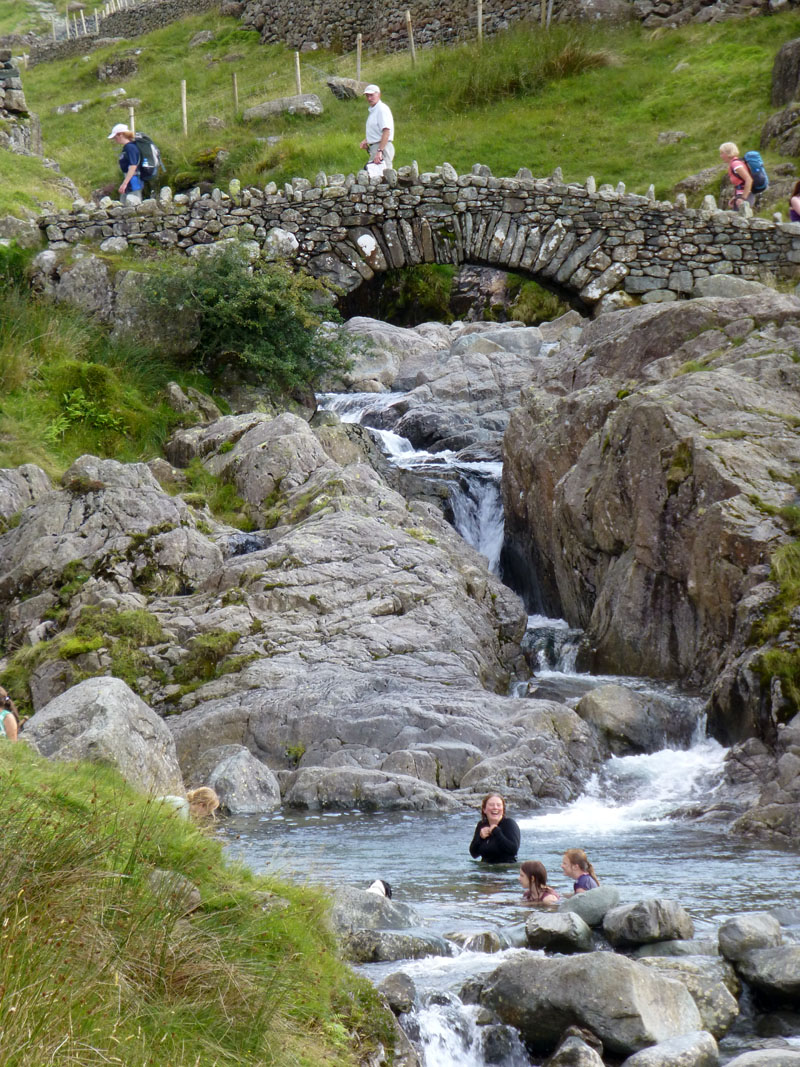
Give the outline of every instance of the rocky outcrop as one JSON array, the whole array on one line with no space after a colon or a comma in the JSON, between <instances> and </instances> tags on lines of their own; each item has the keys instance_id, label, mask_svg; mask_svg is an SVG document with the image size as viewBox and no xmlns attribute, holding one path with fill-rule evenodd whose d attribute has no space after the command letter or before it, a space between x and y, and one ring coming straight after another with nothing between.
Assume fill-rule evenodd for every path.
<instances>
[{"instance_id":1,"label":"rocky outcrop","mask_svg":"<svg viewBox=\"0 0 800 1067\"><path fill-rule=\"evenodd\" d=\"M239 551L240 535L161 487L148 467L82 457L65 475L61 486L38 497L0 539L4 639L14 648L25 640L38 641L30 693L36 707L73 684L76 671L101 675L113 669L116 645L113 634L73 660L61 655L62 644L88 610L110 621L149 618L154 636L137 647L137 690L155 710L170 715L168 722L184 774L192 784L215 784L230 811L272 810L278 800L303 807L424 808L451 810L493 787L529 805L573 799L601 754L592 731L569 707L556 703L503 696L516 663L525 619L523 606L430 505L409 505L364 462L360 434L334 446L334 427L322 427L320 439L304 420L287 414L274 419L259 414L227 417L178 434L169 453L177 465L199 456L212 472L237 486L263 531ZM342 467L320 441L347 461ZM59 591L72 581L69 598Z\"/></svg>"},{"instance_id":2,"label":"rocky outcrop","mask_svg":"<svg viewBox=\"0 0 800 1067\"><path fill-rule=\"evenodd\" d=\"M586 628L596 668L692 681L708 690L716 683L709 724L718 737L729 740L766 729L760 692L742 692L737 661L748 646L753 621L775 588L767 585L771 554L789 539L777 512L794 499L793 473L800 450L792 420L800 402L796 353L800 329L800 301L764 289L760 296L697 299L684 307L657 305L600 317L585 328L578 342L567 343L540 362L504 437L504 492L509 563L538 576L538 588L530 589L530 606Z\"/></svg>"},{"instance_id":3,"label":"rocky outcrop","mask_svg":"<svg viewBox=\"0 0 800 1067\"><path fill-rule=\"evenodd\" d=\"M773 107L779 108L800 98L800 37L784 43L777 52L773 65L772 76L771 101Z\"/></svg>"}]
</instances>

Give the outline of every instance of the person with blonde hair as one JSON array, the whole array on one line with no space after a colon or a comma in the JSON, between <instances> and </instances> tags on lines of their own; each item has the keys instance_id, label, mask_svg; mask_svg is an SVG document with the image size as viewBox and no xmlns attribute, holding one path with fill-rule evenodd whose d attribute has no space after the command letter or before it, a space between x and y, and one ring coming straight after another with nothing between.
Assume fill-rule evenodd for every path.
<instances>
[{"instance_id":1,"label":"person with blonde hair","mask_svg":"<svg viewBox=\"0 0 800 1067\"><path fill-rule=\"evenodd\" d=\"M562 871L569 878L574 879L573 890L576 895L599 887L599 879L584 850L575 848L565 851L562 860Z\"/></svg>"},{"instance_id":2,"label":"person with blonde hair","mask_svg":"<svg viewBox=\"0 0 800 1067\"><path fill-rule=\"evenodd\" d=\"M219 798L215 791L209 787L202 786L191 790L187 792L187 798L189 805L189 814L196 818L202 818L213 816L220 804Z\"/></svg>"},{"instance_id":3,"label":"person with blonde hair","mask_svg":"<svg viewBox=\"0 0 800 1067\"><path fill-rule=\"evenodd\" d=\"M732 142L724 142L719 149L720 159L728 168L728 177L734 189L733 195L728 202L728 208L739 211L744 203L749 203L752 207L755 202L755 195L752 190L753 182L749 169L744 159L740 158L738 146Z\"/></svg>"},{"instance_id":4,"label":"person with blonde hair","mask_svg":"<svg viewBox=\"0 0 800 1067\"><path fill-rule=\"evenodd\" d=\"M123 123L115 124L107 138L113 141L123 149L119 157L119 165L123 175L123 181L119 188L120 202L129 205L141 203L144 184L138 172L141 162L141 152L135 142L135 134Z\"/></svg>"}]
</instances>

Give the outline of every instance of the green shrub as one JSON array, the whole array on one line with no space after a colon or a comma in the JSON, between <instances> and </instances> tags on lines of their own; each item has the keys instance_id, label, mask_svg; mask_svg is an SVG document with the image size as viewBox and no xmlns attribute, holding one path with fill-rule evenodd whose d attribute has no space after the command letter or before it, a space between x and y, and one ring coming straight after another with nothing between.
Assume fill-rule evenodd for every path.
<instances>
[{"instance_id":1,"label":"green shrub","mask_svg":"<svg viewBox=\"0 0 800 1067\"><path fill-rule=\"evenodd\" d=\"M510 292L516 292L516 297L510 309L511 318L525 322L529 326L554 320L569 310L569 304L534 281L510 274L508 286Z\"/></svg>"},{"instance_id":2,"label":"green shrub","mask_svg":"<svg viewBox=\"0 0 800 1067\"><path fill-rule=\"evenodd\" d=\"M455 268L447 265L424 264L389 272L386 276L381 289L377 317L402 326L413 326L423 322L436 320L446 323L453 322L454 316L450 308L450 299Z\"/></svg>"},{"instance_id":3,"label":"green shrub","mask_svg":"<svg viewBox=\"0 0 800 1067\"><path fill-rule=\"evenodd\" d=\"M334 338L317 329L322 321L320 305L325 302L327 319L336 316L329 304L331 291L310 276L258 261L252 266L244 249L234 244L190 261L173 261L151 278L146 290L150 300L164 307L189 307L200 315L201 335L198 351L203 353L198 369L217 377L230 369L279 393L315 384L324 373L347 365L341 348Z\"/></svg>"}]
</instances>

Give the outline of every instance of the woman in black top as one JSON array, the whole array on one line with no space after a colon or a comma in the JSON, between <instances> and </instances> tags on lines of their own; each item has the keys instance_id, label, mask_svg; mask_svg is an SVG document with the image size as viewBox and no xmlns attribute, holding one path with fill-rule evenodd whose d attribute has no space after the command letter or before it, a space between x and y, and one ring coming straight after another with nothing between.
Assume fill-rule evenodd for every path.
<instances>
[{"instance_id":1,"label":"woman in black top","mask_svg":"<svg viewBox=\"0 0 800 1067\"><path fill-rule=\"evenodd\" d=\"M496 793L490 793L482 800L482 817L475 830L469 850L472 857L488 863L511 863L516 861L520 840L520 831L516 821L505 816L505 802L502 796Z\"/></svg>"}]
</instances>

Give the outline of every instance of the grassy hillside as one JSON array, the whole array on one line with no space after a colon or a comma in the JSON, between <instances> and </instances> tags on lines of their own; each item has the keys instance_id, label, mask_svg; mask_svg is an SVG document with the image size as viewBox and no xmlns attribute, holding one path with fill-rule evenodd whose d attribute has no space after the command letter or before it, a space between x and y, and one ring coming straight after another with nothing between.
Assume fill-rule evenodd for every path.
<instances>
[{"instance_id":1,"label":"grassy hillside","mask_svg":"<svg viewBox=\"0 0 800 1067\"><path fill-rule=\"evenodd\" d=\"M624 181L630 190L643 192L652 181L659 196L666 196L677 180L718 162L718 143L732 138L745 148L755 146L770 109L770 76L775 53L783 42L800 34L800 12L668 31L608 27L556 28L547 36L534 26L518 28L485 42L482 53L473 45L421 51L415 68L406 54L365 56L362 76L379 82L396 118L397 165L416 159L424 170L447 160L463 171L479 160L499 174L513 174L522 165L542 176L560 165L567 180ZM167 160L171 182L179 187L202 177L225 181L232 176L257 184L326 172L350 172L364 163L359 148L366 109L362 101L337 101L324 84L328 74L355 75L355 57L318 51L301 55L302 88L320 94L326 111L319 118L287 117L245 125L233 109L232 74L237 74L240 107L294 92L294 55L284 47L264 47L234 19L210 14L184 20L160 31L90 54L87 58L37 66L24 75L29 105L41 115L46 149L86 192L116 178L116 148L105 139L111 126L129 113L107 94L120 85L137 101L136 124L158 142ZM135 48L140 73L123 81L99 82L97 67ZM180 79L187 81L189 136L181 134ZM664 130L681 130L689 135L676 145L660 146L656 137ZM80 112L57 116L54 106L79 100L88 102ZM187 47L200 29L215 34L212 43ZM212 116L225 128L207 128ZM229 154L214 168L221 149Z\"/></svg>"},{"instance_id":2,"label":"grassy hillside","mask_svg":"<svg viewBox=\"0 0 800 1067\"><path fill-rule=\"evenodd\" d=\"M219 843L166 809L135 794L107 767L51 763L35 756L26 744L0 744L0 773L4 786L3 848L0 857L0 1045L4 1067L41 1067L45 1064L195 1067L268 1067L347 1067L390 1034L391 1021L372 987L339 962L325 919L328 906L320 893L270 876L260 877L225 861ZM187 913L186 894L171 895L159 886L157 871L177 873L201 890L202 906Z\"/></svg>"}]
</instances>

